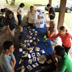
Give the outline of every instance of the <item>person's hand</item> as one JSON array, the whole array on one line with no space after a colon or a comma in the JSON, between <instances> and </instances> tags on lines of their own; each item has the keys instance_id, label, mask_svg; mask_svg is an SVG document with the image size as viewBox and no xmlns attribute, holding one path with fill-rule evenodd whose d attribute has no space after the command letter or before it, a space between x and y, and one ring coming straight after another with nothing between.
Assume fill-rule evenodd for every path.
<instances>
[{"instance_id":1,"label":"person's hand","mask_svg":"<svg viewBox=\"0 0 72 72\"><path fill-rule=\"evenodd\" d=\"M53 13L49 14L49 15L53 15L51 14Z\"/></svg>"},{"instance_id":2,"label":"person's hand","mask_svg":"<svg viewBox=\"0 0 72 72\"><path fill-rule=\"evenodd\" d=\"M45 39L48 40L48 38Z\"/></svg>"},{"instance_id":3,"label":"person's hand","mask_svg":"<svg viewBox=\"0 0 72 72\"><path fill-rule=\"evenodd\" d=\"M12 32L11 35L12 36L14 36Z\"/></svg>"},{"instance_id":4,"label":"person's hand","mask_svg":"<svg viewBox=\"0 0 72 72\"><path fill-rule=\"evenodd\" d=\"M44 28L48 31L50 29L47 27Z\"/></svg>"},{"instance_id":5,"label":"person's hand","mask_svg":"<svg viewBox=\"0 0 72 72\"><path fill-rule=\"evenodd\" d=\"M23 27L19 26L18 25L19 29L20 29Z\"/></svg>"},{"instance_id":6,"label":"person's hand","mask_svg":"<svg viewBox=\"0 0 72 72\"><path fill-rule=\"evenodd\" d=\"M55 64L58 68L59 64L57 61Z\"/></svg>"}]
</instances>

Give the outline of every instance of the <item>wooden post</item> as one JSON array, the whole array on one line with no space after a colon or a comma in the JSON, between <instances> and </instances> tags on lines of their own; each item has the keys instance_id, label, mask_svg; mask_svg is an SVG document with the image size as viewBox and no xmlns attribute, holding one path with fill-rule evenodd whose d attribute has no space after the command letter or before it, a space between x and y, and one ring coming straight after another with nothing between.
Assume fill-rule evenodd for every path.
<instances>
[{"instance_id":1,"label":"wooden post","mask_svg":"<svg viewBox=\"0 0 72 72\"><path fill-rule=\"evenodd\" d=\"M49 0L49 4L52 5L52 0Z\"/></svg>"},{"instance_id":2,"label":"wooden post","mask_svg":"<svg viewBox=\"0 0 72 72\"><path fill-rule=\"evenodd\" d=\"M60 9L58 22L58 30L60 26L63 26L65 13L66 5L66 1L68 0L60 0Z\"/></svg>"}]
</instances>

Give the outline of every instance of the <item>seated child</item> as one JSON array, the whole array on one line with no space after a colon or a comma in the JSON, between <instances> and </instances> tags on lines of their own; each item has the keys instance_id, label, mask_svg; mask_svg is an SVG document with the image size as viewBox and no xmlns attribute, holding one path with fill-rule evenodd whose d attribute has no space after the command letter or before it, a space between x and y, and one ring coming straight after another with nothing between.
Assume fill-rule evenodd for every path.
<instances>
[{"instance_id":1,"label":"seated child","mask_svg":"<svg viewBox=\"0 0 72 72\"><path fill-rule=\"evenodd\" d=\"M13 54L15 48L14 47L13 43L10 41L5 41L3 44L3 46L4 50L2 52L0 56L0 65L3 72L14 72L14 69L16 62L15 56Z\"/></svg>"}]
</instances>

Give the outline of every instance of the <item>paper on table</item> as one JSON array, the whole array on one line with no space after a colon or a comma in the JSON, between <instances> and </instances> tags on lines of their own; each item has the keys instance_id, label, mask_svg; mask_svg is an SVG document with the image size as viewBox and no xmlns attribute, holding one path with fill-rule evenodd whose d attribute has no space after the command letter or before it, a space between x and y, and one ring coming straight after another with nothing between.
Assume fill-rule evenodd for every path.
<instances>
[{"instance_id":1,"label":"paper on table","mask_svg":"<svg viewBox=\"0 0 72 72\"><path fill-rule=\"evenodd\" d=\"M19 48L19 52L22 52L23 51L22 48Z\"/></svg>"},{"instance_id":2,"label":"paper on table","mask_svg":"<svg viewBox=\"0 0 72 72\"><path fill-rule=\"evenodd\" d=\"M32 53L32 57L35 57L35 53Z\"/></svg>"},{"instance_id":3,"label":"paper on table","mask_svg":"<svg viewBox=\"0 0 72 72\"><path fill-rule=\"evenodd\" d=\"M36 63L32 65L34 68L38 66L38 63Z\"/></svg>"},{"instance_id":4,"label":"paper on table","mask_svg":"<svg viewBox=\"0 0 72 72\"><path fill-rule=\"evenodd\" d=\"M28 64L32 64L32 59L29 59L28 62Z\"/></svg>"},{"instance_id":5,"label":"paper on table","mask_svg":"<svg viewBox=\"0 0 72 72\"><path fill-rule=\"evenodd\" d=\"M23 46L26 47L26 44Z\"/></svg>"},{"instance_id":6,"label":"paper on table","mask_svg":"<svg viewBox=\"0 0 72 72\"><path fill-rule=\"evenodd\" d=\"M30 26L27 27L30 28Z\"/></svg>"},{"instance_id":7,"label":"paper on table","mask_svg":"<svg viewBox=\"0 0 72 72\"><path fill-rule=\"evenodd\" d=\"M29 34L32 35L34 33Z\"/></svg>"},{"instance_id":8,"label":"paper on table","mask_svg":"<svg viewBox=\"0 0 72 72\"><path fill-rule=\"evenodd\" d=\"M37 38L33 37L33 41L34 40Z\"/></svg>"},{"instance_id":9,"label":"paper on table","mask_svg":"<svg viewBox=\"0 0 72 72\"><path fill-rule=\"evenodd\" d=\"M50 58L47 62L48 64L52 63L52 60Z\"/></svg>"},{"instance_id":10,"label":"paper on table","mask_svg":"<svg viewBox=\"0 0 72 72\"><path fill-rule=\"evenodd\" d=\"M24 72L25 70L25 68L20 71L20 72Z\"/></svg>"},{"instance_id":11,"label":"paper on table","mask_svg":"<svg viewBox=\"0 0 72 72\"><path fill-rule=\"evenodd\" d=\"M29 70L30 71L33 69L29 64L27 67Z\"/></svg>"},{"instance_id":12,"label":"paper on table","mask_svg":"<svg viewBox=\"0 0 72 72\"><path fill-rule=\"evenodd\" d=\"M25 54L25 51L23 51L23 54Z\"/></svg>"},{"instance_id":13,"label":"paper on table","mask_svg":"<svg viewBox=\"0 0 72 72\"><path fill-rule=\"evenodd\" d=\"M37 61L42 64L44 64L47 59L46 58L43 54L42 56L37 58Z\"/></svg>"},{"instance_id":14,"label":"paper on table","mask_svg":"<svg viewBox=\"0 0 72 72\"><path fill-rule=\"evenodd\" d=\"M40 49L41 48L37 47L37 51L40 51Z\"/></svg>"},{"instance_id":15,"label":"paper on table","mask_svg":"<svg viewBox=\"0 0 72 72\"><path fill-rule=\"evenodd\" d=\"M37 61L36 60L36 57L33 57L33 62Z\"/></svg>"},{"instance_id":16,"label":"paper on table","mask_svg":"<svg viewBox=\"0 0 72 72\"><path fill-rule=\"evenodd\" d=\"M21 59L19 62L20 65L21 61Z\"/></svg>"},{"instance_id":17,"label":"paper on table","mask_svg":"<svg viewBox=\"0 0 72 72\"><path fill-rule=\"evenodd\" d=\"M35 31L35 29L32 29L32 31Z\"/></svg>"},{"instance_id":18,"label":"paper on table","mask_svg":"<svg viewBox=\"0 0 72 72\"><path fill-rule=\"evenodd\" d=\"M28 58L31 58L31 56L32 55L28 54Z\"/></svg>"},{"instance_id":19,"label":"paper on table","mask_svg":"<svg viewBox=\"0 0 72 72\"><path fill-rule=\"evenodd\" d=\"M40 51L44 54L46 52L43 50Z\"/></svg>"},{"instance_id":20,"label":"paper on table","mask_svg":"<svg viewBox=\"0 0 72 72\"><path fill-rule=\"evenodd\" d=\"M37 31L34 32L37 33Z\"/></svg>"},{"instance_id":21,"label":"paper on table","mask_svg":"<svg viewBox=\"0 0 72 72\"><path fill-rule=\"evenodd\" d=\"M29 42L29 40L26 41Z\"/></svg>"},{"instance_id":22,"label":"paper on table","mask_svg":"<svg viewBox=\"0 0 72 72\"><path fill-rule=\"evenodd\" d=\"M25 44L27 41L28 40L24 40Z\"/></svg>"},{"instance_id":23,"label":"paper on table","mask_svg":"<svg viewBox=\"0 0 72 72\"><path fill-rule=\"evenodd\" d=\"M39 52L36 53L36 54L38 57L41 56Z\"/></svg>"},{"instance_id":24,"label":"paper on table","mask_svg":"<svg viewBox=\"0 0 72 72\"><path fill-rule=\"evenodd\" d=\"M37 36L37 34L34 35Z\"/></svg>"},{"instance_id":25,"label":"paper on table","mask_svg":"<svg viewBox=\"0 0 72 72\"><path fill-rule=\"evenodd\" d=\"M32 37L33 36L30 36L30 40Z\"/></svg>"},{"instance_id":26,"label":"paper on table","mask_svg":"<svg viewBox=\"0 0 72 72\"><path fill-rule=\"evenodd\" d=\"M32 53L34 51L31 50L28 52Z\"/></svg>"},{"instance_id":27,"label":"paper on table","mask_svg":"<svg viewBox=\"0 0 72 72\"><path fill-rule=\"evenodd\" d=\"M32 41L34 40L30 40L30 43L34 42Z\"/></svg>"}]
</instances>

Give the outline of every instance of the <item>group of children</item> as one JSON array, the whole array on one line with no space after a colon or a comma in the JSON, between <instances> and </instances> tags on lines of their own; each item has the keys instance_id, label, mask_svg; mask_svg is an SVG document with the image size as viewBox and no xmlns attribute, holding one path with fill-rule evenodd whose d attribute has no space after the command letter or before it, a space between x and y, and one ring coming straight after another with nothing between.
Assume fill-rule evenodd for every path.
<instances>
[{"instance_id":1,"label":"group of children","mask_svg":"<svg viewBox=\"0 0 72 72\"><path fill-rule=\"evenodd\" d=\"M57 65L56 63L57 67L55 72L72 72L72 70L71 65L72 67L71 63L72 64L70 59L69 59L68 55L67 55L69 50L71 47L71 43L70 39L72 39L72 35L68 33L65 27L63 26L62 25L59 29L59 33L57 35L57 29L55 28L55 24L52 20L49 25L51 26L49 28L47 27L46 26L47 34L49 38L45 39L48 40L54 40L52 41L57 42L57 39L55 38L60 37L62 41L62 46L56 46L52 54L52 57L55 59L56 56L59 60L58 64ZM5 41L3 45L4 50L2 52L0 58L0 65L3 71L4 72L14 72L14 68L16 63L16 60L13 54L14 50L14 44L10 41ZM23 12L23 7L26 6L22 3L21 3L17 11L18 24L17 24L13 15L13 12L9 10L6 12L5 21L5 22L7 29L7 33L11 35L12 36L14 36L14 33L16 26L20 29L23 28L19 25L21 24L21 20ZM32 11L31 10L32 15L36 15L34 11L32 10L34 9L32 5L30 8ZM30 15L31 15L29 11L27 16L29 20L29 17L31 19ZM31 20L28 21L27 19L27 21L28 24L32 24L33 23L28 23L29 22L31 22ZM38 14L37 13L38 18L40 18ZM4 10L3 12L5 12ZM69 64L68 62L69 60Z\"/></svg>"}]
</instances>

